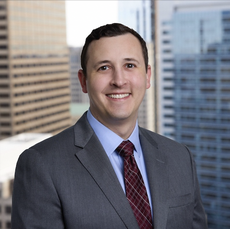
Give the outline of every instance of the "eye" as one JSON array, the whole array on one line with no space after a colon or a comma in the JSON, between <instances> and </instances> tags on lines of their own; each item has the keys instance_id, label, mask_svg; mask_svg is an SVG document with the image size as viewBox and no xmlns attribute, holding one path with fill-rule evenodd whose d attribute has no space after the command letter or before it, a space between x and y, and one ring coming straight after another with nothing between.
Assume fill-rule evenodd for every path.
<instances>
[{"instance_id":1,"label":"eye","mask_svg":"<svg viewBox=\"0 0 230 229\"><path fill-rule=\"evenodd\" d=\"M133 64L129 63L125 65L127 66L125 67L130 68L134 68L136 66Z\"/></svg>"},{"instance_id":2,"label":"eye","mask_svg":"<svg viewBox=\"0 0 230 229\"><path fill-rule=\"evenodd\" d=\"M100 71L104 71L109 69L109 67L107 66L101 66L98 70Z\"/></svg>"}]
</instances>

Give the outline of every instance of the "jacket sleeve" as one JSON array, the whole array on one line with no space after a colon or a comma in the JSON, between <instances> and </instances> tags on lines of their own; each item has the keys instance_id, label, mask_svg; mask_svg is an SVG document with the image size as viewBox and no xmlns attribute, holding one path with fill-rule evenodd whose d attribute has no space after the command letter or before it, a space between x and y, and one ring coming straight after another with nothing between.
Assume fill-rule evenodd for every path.
<instances>
[{"instance_id":1,"label":"jacket sleeve","mask_svg":"<svg viewBox=\"0 0 230 229\"><path fill-rule=\"evenodd\" d=\"M42 229L64 229L64 223L62 219L61 204L54 186L50 175L49 168L44 160L41 155L36 150L30 149L21 154L17 163L15 174L14 187L13 191L12 204L12 217L11 221L12 225L11 229L33 229L37 228Z\"/></svg>"}]
</instances>

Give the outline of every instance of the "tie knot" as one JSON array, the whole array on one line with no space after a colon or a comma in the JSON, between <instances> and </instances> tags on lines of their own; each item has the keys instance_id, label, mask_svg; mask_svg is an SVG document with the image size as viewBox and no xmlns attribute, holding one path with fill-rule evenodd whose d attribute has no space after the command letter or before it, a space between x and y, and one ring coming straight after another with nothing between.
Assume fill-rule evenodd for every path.
<instances>
[{"instance_id":1,"label":"tie knot","mask_svg":"<svg viewBox=\"0 0 230 229\"><path fill-rule=\"evenodd\" d=\"M134 147L133 143L129 141L124 141L117 147L116 151L117 150L120 156L121 155L123 157L128 157L132 155L133 155L133 151Z\"/></svg>"}]
</instances>

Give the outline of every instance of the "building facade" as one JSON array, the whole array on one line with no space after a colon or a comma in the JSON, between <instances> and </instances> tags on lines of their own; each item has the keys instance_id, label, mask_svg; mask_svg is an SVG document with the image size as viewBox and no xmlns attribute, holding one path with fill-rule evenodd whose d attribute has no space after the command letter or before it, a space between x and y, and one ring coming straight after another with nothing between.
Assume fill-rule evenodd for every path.
<instances>
[{"instance_id":1,"label":"building facade","mask_svg":"<svg viewBox=\"0 0 230 229\"><path fill-rule=\"evenodd\" d=\"M212 1L205 4L191 2L186 4L177 4L173 5L171 15L163 21L161 21L161 59L161 75L162 83L161 91L162 107L161 111L162 123L161 133L176 140L181 143L187 145L192 152L196 163L202 198L207 215L209 228L212 229L226 229L230 228L230 131L230 4L227 2Z\"/></svg>"},{"instance_id":2,"label":"building facade","mask_svg":"<svg viewBox=\"0 0 230 229\"><path fill-rule=\"evenodd\" d=\"M230 4L229 10L219 11L180 13L180 11L174 14L174 30L173 41L174 53L175 95L174 99L175 105L175 132L174 136L176 140L186 145L191 149L195 156L202 197L205 209L208 215L209 229L225 229L230 228L230 126Z\"/></svg>"},{"instance_id":3,"label":"building facade","mask_svg":"<svg viewBox=\"0 0 230 229\"><path fill-rule=\"evenodd\" d=\"M78 72L80 68L81 70L81 55L82 47L71 47L69 48L70 58L70 75L71 87L70 85L71 91L71 111L72 123L74 124L89 107L89 101L88 94L82 92L82 88L80 82L78 78Z\"/></svg>"},{"instance_id":4,"label":"building facade","mask_svg":"<svg viewBox=\"0 0 230 229\"><path fill-rule=\"evenodd\" d=\"M80 47L71 47L69 48L70 58L70 70L71 88L71 103L89 103L88 95L82 92L82 90L80 82L78 78L78 70L81 69L81 54L82 48Z\"/></svg>"},{"instance_id":5,"label":"building facade","mask_svg":"<svg viewBox=\"0 0 230 229\"><path fill-rule=\"evenodd\" d=\"M174 137L174 81L173 64L172 41L172 18L174 5L175 1L156 1L156 37L156 66L158 81L158 85L157 89L158 95L158 132L163 135L173 139Z\"/></svg>"},{"instance_id":6,"label":"building facade","mask_svg":"<svg viewBox=\"0 0 230 229\"><path fill-rule=\"evenodd\" d=\"M13 181L11 180L7 180L9 181L5 181L4 183L0 181L0 228L3 229L10 229L11 227L11 219L12 201L12 189Z\"/></svg>"},{"instance_id":7,"label":"building facade","mask_svg":"<svg viewBox=\"0 0 230 229\"><path fill-rule=\"evenodd\" d=\"M151 42L152 40L151 27L152 26L151 19L151 1L147 0L142 0L138 1L118 1L118 21L128 26L138 32L143 38L146 42Z\"/></svg>"},{"instance_id":8,"label":"building facade","mask_svg":"<svg viewBox=\"0 0 230 229\"><path fill-rule=\"evenodd\" d=\"M70 111L70 101L69 58L66 41L65 2L61 1L8 1L4 0L0 2L0 102L0 139L24 132L45 132L56 133L67 127L71 124Z\"/></svg>"}]
</instances>

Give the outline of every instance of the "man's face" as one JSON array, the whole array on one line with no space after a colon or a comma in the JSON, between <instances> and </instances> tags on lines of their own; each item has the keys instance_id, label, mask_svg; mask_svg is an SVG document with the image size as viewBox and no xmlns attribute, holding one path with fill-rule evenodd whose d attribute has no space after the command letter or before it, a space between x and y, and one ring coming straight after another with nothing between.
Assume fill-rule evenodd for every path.
<instances>
[{"instance_id":1,"label":"man's face","mask_svg":"<svg viewBox=\"0 0 230 229\"><path fill-rule=\"evenodd\" d=\"M149 65L146 74L146 70L143 56L141 46L138 39L130 33L127 34L113 37L104 37L91 43L88 48L87 55L88 59L87 64L87 77L85 78L82 71L79 71L79 77L82 87L83 92L88 93L90 101L90 111L96 119L109 128L114 125L126 122L132 124L136 122L139 106L144 96L146 89L150 87L150 80L151 70Z\"/></svg>"}]
</instances>

